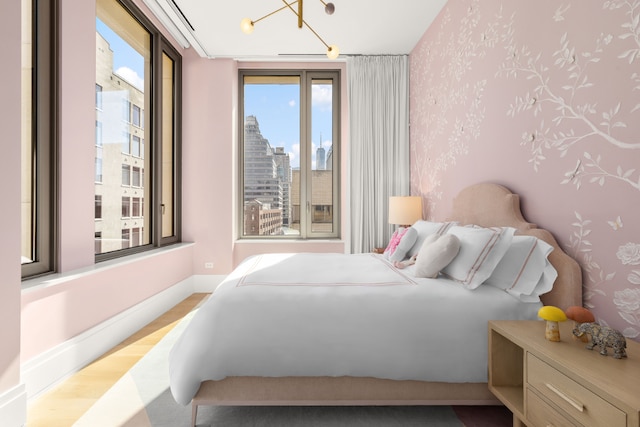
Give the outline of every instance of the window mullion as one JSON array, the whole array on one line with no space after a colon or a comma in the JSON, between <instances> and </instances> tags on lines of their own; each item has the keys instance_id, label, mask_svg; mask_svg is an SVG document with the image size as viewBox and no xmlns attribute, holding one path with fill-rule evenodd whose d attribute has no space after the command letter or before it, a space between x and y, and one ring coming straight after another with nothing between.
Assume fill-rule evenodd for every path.
<instances>
[{"instance_id":1,"label":"window mullion","mask_svg":"<svg viewBox=\"0 0 640 427\"><path fill-rule=\"evenodd\" d=\"M301 75L301 89L300 112L301 116L300 127L300 154L301 158L300 167L301 185L301 202L303 202L303 214L301 214L301 230L303 230L302 238L309 238L311 235L311 229L312 199L311 194L312 190L311 181L311 171L312 167L311 158L311 113L310 104L311 100L310 85L310 80L306 71L303 71Z\"/></svg>"}]
</instances>

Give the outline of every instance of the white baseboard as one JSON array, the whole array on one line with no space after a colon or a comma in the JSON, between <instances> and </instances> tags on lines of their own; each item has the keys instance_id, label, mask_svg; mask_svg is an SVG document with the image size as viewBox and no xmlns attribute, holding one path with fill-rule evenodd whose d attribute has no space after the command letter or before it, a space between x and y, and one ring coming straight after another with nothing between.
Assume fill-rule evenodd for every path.
<instances>
[{"instance_id":1,"label":"white baseboard","mask_svg":"<svg viewBox=\"0 0 640 427\"><path fill-rule=\"evenodd\" d=\"M227 276L225 275L195 275L191 277L193 279L194 293L212 293L217 287Z\"/></svg>"},{"instance_id":2,"label":"white baseboard","mask_svg":"<svg viewBox=\"0 0 640 427\"><path fill-rule=\"evenodd\" d=\"M24 384L20 384L0 395L0 420L2 420L2 426L9 427L21 427L26 425L27 394L26 389Z\"/></svg>"},{"instance_id":3,"label":"white baseboard","mask_svg":"<svg viewBox=\"0 0 640 427\"><path fill-rule=\"evenodd\" d=\"M195 288L194 284L203 280L195 280L196 276L192 276L187 279L119 314L73 338L41 354L22 364L21 369L21 374L28 400L30 401L104 354L115 346L186 298L194 293ZM22 409L26 409L26 403Z\"/></svg>"}]
</instances>

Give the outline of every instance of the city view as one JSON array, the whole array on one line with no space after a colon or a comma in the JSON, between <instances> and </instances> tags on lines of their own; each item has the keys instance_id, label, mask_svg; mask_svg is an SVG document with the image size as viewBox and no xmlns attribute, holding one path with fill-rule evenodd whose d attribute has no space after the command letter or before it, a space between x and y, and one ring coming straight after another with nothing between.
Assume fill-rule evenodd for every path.
<instances>
[{"instance_id":1,"label":"city view","mask_svg":"<svg viewBox=\"0 0 640 427\"><path fill-rule=\"evenodd\" d=\"M335 186L333 140L333 79L324 77L310 78L306 89L299 76L251 76L245 78L243 87L244 129L243 149L242 236L326 236L335 232L334 213ZM149 158L145 141L145 80L144 57L97 18L96 134L95 215L95 250L96 254L142 245L149 243L148 228L148 198L146 187ZM307 115L306 129L301 129L301 117ZM300 105L302 99L308 99L308 112ZM300 139L309 139L301 146Z\"/></svg>"},{"instance_id":2,"label":"city view","mask_svg":"<svg viewBox=\"0 0 640 427\"><path fill-rule=\"evenodd\" d=\"M285 151L285 147L272 147L269 141L261 133L259 123L256 116L245 117L244 135L244 236L287 235L299 235L301 215L300 178L300 167L291 167L291 153ZM312 188L311 202L313 227L317 231L331 232L333 215L333 151L330 145L327 151L320 143L314 152L311 172Z\"/></svg>"},{"instance_id":3,"label":"city view","mask_svg":"<svg viewBox=\"0 0 640 427\"><path fill-rule=\"evenodd\" d=\"M274 75L246 72L241 75L244 118L243 146L243 211L242 236L274 236L325 237L335 235L337 229L334 215L337 183L336 157L334 151L335 102L334 95L338 76L336 72L328 71L307 75L293 72Z\"/></svg>"}]
</instances>

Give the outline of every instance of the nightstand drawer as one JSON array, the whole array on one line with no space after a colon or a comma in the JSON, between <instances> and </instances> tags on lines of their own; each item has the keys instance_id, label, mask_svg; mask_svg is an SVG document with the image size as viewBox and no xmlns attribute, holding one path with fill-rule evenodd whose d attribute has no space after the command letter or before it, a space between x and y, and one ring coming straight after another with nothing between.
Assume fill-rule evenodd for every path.
<instances>
[{"instance_id":1,"label":"nightstand drawer","mask_svg":"<svg viewBox=\"0 0 640 427\"><path fill-rule=\"evenodd\" d=\"M542 400L536 393L527 388L526 393L526 418L531 427L576 427L580 425L572 422L555 409Z\"/></svg>"},{"instance_id":2,"label":"nightstand drawer","mask_svg":"<svg viewBox=\"0 0 640 427\"><path fill-rule=\"evenodd\" d=\"M568 377L530 353L527 353L527 382L541 395L545 397L580 423L589 426L596 426L621 427L626 426L626 414L599 396Z\"/></svg>"}]
</instances>

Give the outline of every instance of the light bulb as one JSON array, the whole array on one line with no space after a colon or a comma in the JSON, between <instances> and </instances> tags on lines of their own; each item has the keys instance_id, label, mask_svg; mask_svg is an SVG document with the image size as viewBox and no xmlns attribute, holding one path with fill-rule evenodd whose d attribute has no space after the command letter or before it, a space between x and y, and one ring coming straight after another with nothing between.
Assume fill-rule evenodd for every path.
<instances>
[{"instance_id":1,"label":"light bulb","mask_svg":"<svg viewBox=\"0 0 640 427\"><path fill-rule=\"evenodd\" d=\"M334 13L335 9L335 7L333 3L328 3L326 4L325 5L325 10L326 14L331 15Z\"/></svg>"},{"instance_id":2,"label":"light bulb","mask_svg":"<svg viewBox=\"0 0 640 427\"><path fill-rule=\"evenodd\" d=\"M338 58L339 54L339 48L335 45L330 45L328 49L327 50L327 57L330 59L334 59Z\"/></svg>"},{"instance_id":3,"label":"light bulb","mask_svg":"<svg viewBox=\"0 0 640 427\"><path fill-rule=\"evenodd\" d=\"M241 20L240 26L241 30L246 34L251 34L254 30L254 25L250 18L245 18Z\"/></svg>"}]
</instances>

